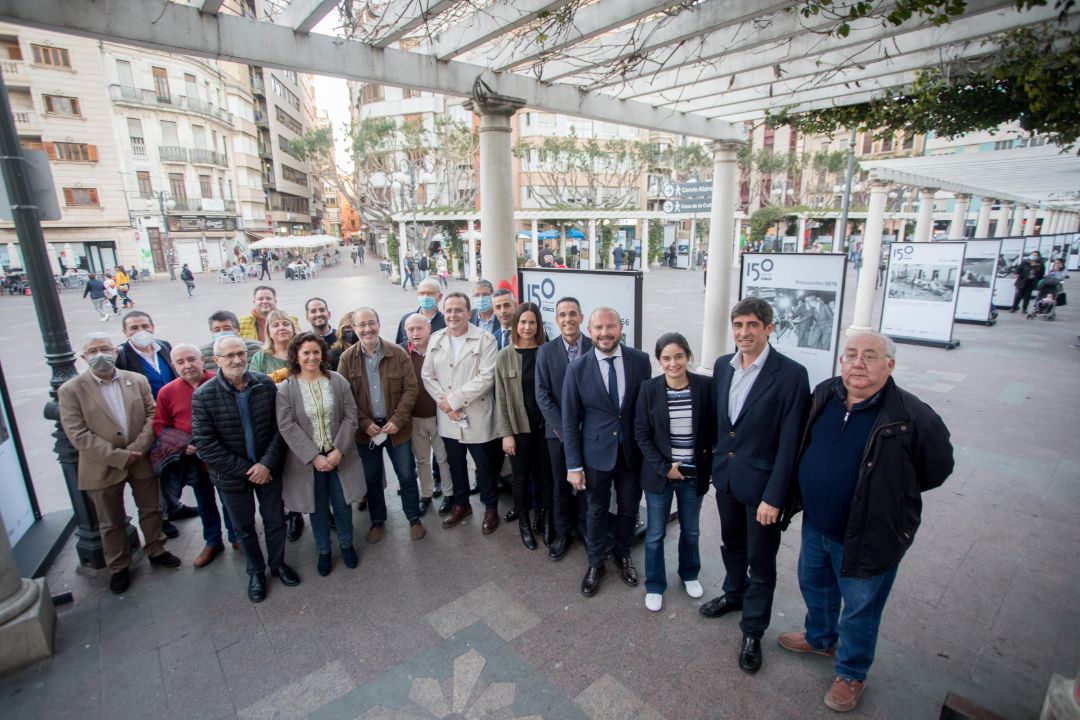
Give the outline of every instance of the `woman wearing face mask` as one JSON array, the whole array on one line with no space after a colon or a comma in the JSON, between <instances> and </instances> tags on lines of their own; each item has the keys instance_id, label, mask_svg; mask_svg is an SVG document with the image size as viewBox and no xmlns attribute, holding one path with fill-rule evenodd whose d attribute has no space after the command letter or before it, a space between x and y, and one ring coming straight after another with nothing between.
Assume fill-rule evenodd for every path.
<instances>
[{"instance_id":1,"label":"woman wearing face mask","mask_svg":"<svg viewBox=\"0 0 1080 720\"><path fill-rule=\"evenodd\" d=\"M339 320L339 324L337 334L337 339L334 344L330 346L329 351L330 366L333 371L337 371L338 363L341 355L344 351L357 342L358 337L353 326L352 315L352 311L344 313Z\"/></svg>"},{"instance_id":2,"label":"woman wearing face mask","mask_svg":"<svg viewBox=\"0 0 1080 720\"><path fill-rule=\"evenodd\" d=\"M687 371L693 356L686 340L680 333L665 333L656 342L655 355L664 373L645 382L639 392L635 421L635 438L642 452L640 479L646 500L648 523L645 542L646 608L658 612L662 606L662 597L667 585L663 543L673 497L677 496L677 508L680 531L678 549L679 563L678 572L688 596L699 599L704 591L698 579L700 560L698 544L700 511L703 497L708 488L711 471L710 430L712 419L709 378Z\"/></svg>"},{"instance_id":3,"label":"woman wearing face mask","mask_svg":"<svg viewBox=\"0 0 1080 720\"><path fill-rule=\"evenodd\" d=\"M553 541L553 482L545 437L544 419L535 397L535 367L537 350L545 341L543 324L539 308L529 301L518 306L511 322L512 343L499 352L496 362L496 402L498 429L504 452L510 456L512 469L512 492L522 543L531 551L538 547L530 522L530 487L536 487L542 498L537 525L543 532L545 545Z\"/></svg>"},{"instance_id":4,"label":"woman wearing face mask","mask_svg":"<svg viewBox=\"0 0 1080 720\"><path fill-rule=\"evenodd\" d=\"M257 353L250 359L249 366L250 371L271 375L276 382L282 382L287 376L287 371L283 372L286 368L289 344L293 338L298 334L299 330L292 320L290 315L284 311L275 309L266 316L266 339L263 349Z\"/></svg>"},{"instance_id":5,"label":"woman wearing face mask","mask_svg":"<svg viewBox=\"0 0 1080 720\"><path fill-rule=\"evenodd\" d=\"M1010 312L1016 312L1020 309L1027 313L1032 293L1038 284L1043 278L1046 272L1045 265L1038 251L1033 251L1028 258L1022 261L1019 266L1014 284L1016 289L1012 306Z\"/></svg>"},{"instance_id":6,"label":"woman wearing face mask","mask_svg":"<svg viewBox=\"0 0 1080 720\"><path fill-rule=\"evenodd\" d=\"M350 504L357 501L366 486L355 443L358 424L356 407L349 381L329 368L328 349L323 339L308 331L294 337L288 348L287 368L288 378L281 384L277 397L277 415L279 430L289 449L283 474L283 499L286 507L309 513L317 554L317 570L322 577L328 575L332 567L330 536L330 509L332 505L336 524L335 530L343 562L349 568L357 567L359 558L353 546L353 528Z\"/></svg>"}]
</instances>

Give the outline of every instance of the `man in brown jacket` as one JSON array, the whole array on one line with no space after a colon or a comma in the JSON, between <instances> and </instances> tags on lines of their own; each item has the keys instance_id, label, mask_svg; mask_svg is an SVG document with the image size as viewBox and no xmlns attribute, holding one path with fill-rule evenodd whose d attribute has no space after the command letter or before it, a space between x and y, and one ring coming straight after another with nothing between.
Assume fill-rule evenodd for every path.
<instances>
[{"instance_id":1,"label":"man in brown jacket","mask_svg":"<svg viewBox=\"0 0 1080 720\"><path fill-rule=\"evenodd\" d=\"M417 398L418 387L411 360L402 347L379 338L381 326L376 310L364 307L353 312L353 326L360 340L344 352L339 361L338 372L348 380L352 388L358 412L357 448L363 465L366 478L368 507L372 524L367 534L368 543L376 543L382 540L387 514L384 492L383 448L387 452L398 480L403 511L410 524L410 536L415 540L423 538L426 532L420 520L419 497L415 464L412 449L412 411Z\"/></svg>"},{"instance_id":2,"label":"man in brown jacket","mask_svg":"<svg viewBox=\"0 0 1080 720\"><path fill-rule=\"evenodd\" d=\"M97 515L105 560L111 573L109 589L116 594L125 593L130 581L131 551L127 541L124 484L130 484L144 538L146 553L152 565L176 568L182 562L165 549L159 498L159 485L147 454L154 440L153 419L155 405L148 381L140 374L116 369L117 348L107 333L92 333L83 338L81 358L90 366L87 371L62 385L58 392L61 423L70 441L79 450L78 485L91 499Z\"/></svg>"}]
</instances>

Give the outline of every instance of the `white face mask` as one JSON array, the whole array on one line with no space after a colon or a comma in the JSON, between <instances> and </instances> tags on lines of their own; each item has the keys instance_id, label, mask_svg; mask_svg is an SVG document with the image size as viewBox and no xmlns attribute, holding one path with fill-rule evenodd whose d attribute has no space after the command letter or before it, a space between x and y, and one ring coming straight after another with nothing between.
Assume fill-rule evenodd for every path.
<instances>
[{"instance_id":1,"label":"white face mask","mask_svg":"<svg viewBox=\"0 0 1080 720\"><path fill-rule=\"evenodd\" d=\"M142 348L147 348L151 347L155 339L154 335L151 331L143 330L136 333L130 337L131 343L137 347Z\"/></svg>"},{"instance_id":2,"label":"white face mask","mask_svg":"<svg viewBox=\"0 0 1080 720\"><path fill-rule=\"evenodd\" d=\"M110 351L91 354L86 356L86 361L92 370L100 374L104 374L109 372L115 368L115 359Z\"/></svg>"}]
</instances>

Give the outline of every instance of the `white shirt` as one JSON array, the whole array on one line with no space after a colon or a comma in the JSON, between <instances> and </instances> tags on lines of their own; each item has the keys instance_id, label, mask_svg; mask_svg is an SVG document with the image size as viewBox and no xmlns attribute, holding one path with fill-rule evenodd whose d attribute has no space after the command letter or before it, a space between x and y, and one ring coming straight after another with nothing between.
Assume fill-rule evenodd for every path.
<instances>
[{"instance_id":1,"label":"white shirt","mask_svg":"<svg viewBox=\"0 0 1080 720\"><path fill-rule=\"evenodd\" d=\"M159 347L155 340L147 351L133 344L130 345L136 352L140 356L157 372L161 372L158 353Z\"/></svg>"},{"instance_id":2,"label":"white shirt","mask_svg":"<svg viewBox=\"0 0 1080 720\"><path fill-rule=\"evenodd\" d=\"M452 357L455 362L458 360L462 349L467 339L467 333L460 336L455 336L448 333L449 341L451 347Z\"/></svg>"},{"instance_id":3,"label":"white shirt","mask_svg":"<svg viewBox=\"0 0 1080 720\"><path fill-rule=\"evenodd\" d=\"M119 374L114 371L113 377L108 380L103 380L95 374L91 374L99 388L105 401L122 430L123 436L127 437L128 425Z\"/></svg>"},{"instance_id":4,"label":"white shirt","mask_svg":"<svg viewBox=\"0 0 1080 720\"><path fill-rule=\"evenodd\" d=\"M616 362L613 363L616 374L616 378L620 408L622 407L623 402L625 395L625 370L621 352L621 344L619 344L611 355L606 355L598 349L594 348L594 353L599 364L602 378L603 378L605 390L608 388L608 374L612 364L607 363L607 358L617 358Z\"/></svg>"},{"instance_id":5,"label":"white shirt","mask_svg":"<svg viewBox=\"0 0 1080 720\"><path fill-rule=\"evenodd\" d=\"M736 421L743 408L747 397L751 389L767 359L770 351L770 347L768 343L756 359L749 367L744 369L742 365L742 353L737 351L729 362L734 371L729 391L728 402L729 419L732 423Z\"/></svg>"}]
</instances>

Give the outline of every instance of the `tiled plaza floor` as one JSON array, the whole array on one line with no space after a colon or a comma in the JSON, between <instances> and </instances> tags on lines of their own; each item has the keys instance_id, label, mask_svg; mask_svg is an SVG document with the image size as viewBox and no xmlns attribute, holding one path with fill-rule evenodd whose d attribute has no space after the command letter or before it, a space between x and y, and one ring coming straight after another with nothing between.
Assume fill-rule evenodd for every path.
<instances>
[{"instance_id":1,"label":"tiled plaza floor","mask_svg":"<svg viewBox=\"0 0 1080 720\"><path fill-rule=\"evenodd\" d=\"M247 602L242 558L231 551L202 571L189 564L202 547L197 520L184 521L170 548L186 562L178 571L138 565L130 591L118 598L104 590L104 580L77 574L70 543L47 577L53 593L72 591L75 603L61 607L56 658L0 682L0 716L10 719L229 718L676 718L830 718L821 699L832 677L831 661L790 655L774 644L777 633L800 627L803 611L795 575L799 523L783 536L773 625L766 635L764 669L753 678L737 670L738 618L704 619L676 581L672 524L668 544L671 583L662 613L645 611L642 588L628 589L610 572L596 598L584 599L577 590L586 561L580 544L559 564L523 548L512 526L482 537L478 516L447 532L429 512L427 538L411 542L390 481L388 536L376 547L360 542L361 565L351 571L338 564L327 579L316 575L310 531L286 552L304 582L287 589L271 579L269 598L258 607ZM1009 718L1035 717L1051 672L1073 676L1080 665L1080 475L1078 351L1068 346L1080 331L1080 312L1067 306L1054 324L1006 313L995 328L957 324L958 350L900 346L896 379L936 408L952 431L957 470L943 487L926 495L922 527L903 564L885 614L876 662L857 717L936 718L946 692L956 691ZM39 417L47 379L29 298L1 298L0 352L45 511L67 502L51 455L50 425ZM206 315L221 306L245 312L253 284L224 287L204 278L190 301L179 284L156 280L132 291L167 341L207 341ZM333 311L368 303L380 310L388 337L413 296L379 279L372 265L331 269L320 281L277 282L281 307L298 312L309 295L325 296ZM663 269L646 276L646 349L664 330L679 329L700 348L701 274ZM703 506L701 576L707 599L719 593L723 577L717 515L710 500ZM100 327L87 302L68 294L62 299L73 339ZM846 308L849 317L855 284L851 277ZM355 515L360 539L368 518Z\"/></svg>"}]
</instances>

